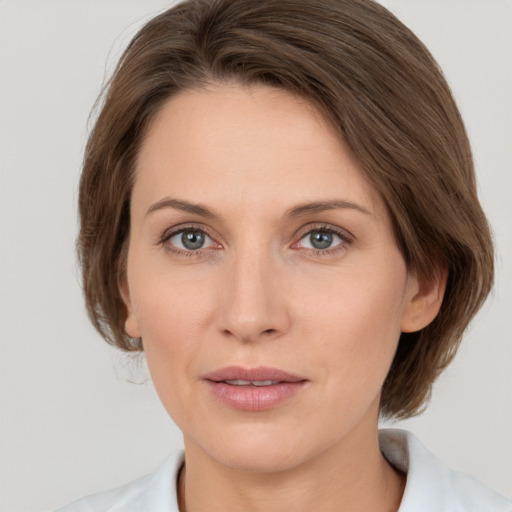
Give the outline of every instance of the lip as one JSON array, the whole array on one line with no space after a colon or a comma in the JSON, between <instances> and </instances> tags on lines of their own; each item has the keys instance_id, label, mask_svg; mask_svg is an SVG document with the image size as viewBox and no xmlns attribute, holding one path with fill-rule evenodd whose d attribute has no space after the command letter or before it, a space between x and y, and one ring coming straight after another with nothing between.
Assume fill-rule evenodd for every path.
<instances>
[{"instance_id":1,"label":"lip","mask_svg":"<svg viewBox=\"0 0 512 512\"><path fill-rule=\"evenodd\" d=\"M296 395L307 383L308 379L276 368L264 367L251 368L249 369L236 366L231 366L216 370L204 376L204 380L217 399L230 408L246 411L262 411L274 408ZM234 380L251 381L274 381L274 384L263 386L245 385L239 386L225 382Z\"/></svg>"},{"instance_id":2,"label":"lip","mask_svg":"<svg viewBox=\"0 0 512 512\"><path fill-rule=\"evenodd\" d=\"M261 381L271 380L272 381L289 382L291 383L308 380L306 378L292 374L280 369L268 367L245 368L237 366L231 366L222 368L209 373L203 377L206 380L217 382L229 380L238 380Z\"/></svg>"}]
</instances>

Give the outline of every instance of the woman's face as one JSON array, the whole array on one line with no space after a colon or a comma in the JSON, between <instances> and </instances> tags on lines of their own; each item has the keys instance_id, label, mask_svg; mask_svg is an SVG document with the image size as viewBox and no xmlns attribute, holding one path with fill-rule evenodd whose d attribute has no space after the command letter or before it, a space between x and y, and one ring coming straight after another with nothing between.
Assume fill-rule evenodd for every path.
<instances>
[{"instance_id":1,"label":"woman's face","mask_svg":"<svg viewBox=\"0 0 512 512\"><path fill-rule=\"evenodd\" d=\"M132 338L141 336L153 381L164 406L183 432L187 448L228 467L266 471L290 468L376 429L381 387L391 364L401 330L412 330L418 282L409 275L394 238L390 220L382 200L364 179L354 159L310 104L288 93L262 86L225 85L181 93L168 101L153 122L139 154L131 204L131 222L126 285L123 292L129 311L125 329Z\"/></svg>"}]
</instances>

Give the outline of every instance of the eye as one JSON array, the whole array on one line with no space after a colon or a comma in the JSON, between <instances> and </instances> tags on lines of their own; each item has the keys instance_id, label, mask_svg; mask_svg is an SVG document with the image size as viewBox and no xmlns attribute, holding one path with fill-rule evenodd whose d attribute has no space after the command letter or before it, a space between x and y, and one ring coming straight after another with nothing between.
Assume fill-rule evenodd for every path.
<instances>
[{"instance_id":1,"label":"eye","mask_svg":"<svg viewBox=\"0 0 512 512\"><path fill-rule=\"evenodd\" d=\"M350 242L347 236L337 232L335 230L328 228L319 228L317 229L311 230L302 237L298 245L302 248L324 251L337 248L337 247Z\"/></svg>"},{"instance_id":2,"label":"eye","mask_svg":"<svg viewBox=\"0 0 512 512\"><path fill-rule=\"evenodd\" d=\"M186 229L182 229L167 236L165 241L176 249L184 251L196 251L202 249L209 248L214 246L213 240L202 230L195 228L188 228Z\"/></svg>"}]
</instances>

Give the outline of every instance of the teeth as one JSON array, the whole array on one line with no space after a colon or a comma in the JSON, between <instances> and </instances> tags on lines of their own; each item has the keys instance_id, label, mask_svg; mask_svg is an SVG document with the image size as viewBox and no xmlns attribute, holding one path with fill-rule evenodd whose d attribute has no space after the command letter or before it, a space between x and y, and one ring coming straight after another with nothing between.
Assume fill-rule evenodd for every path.
<instances>
[{"instance_id":1,"label":"teeth","mask_svg":"<svg viewBox=\"0 0 512 512\"><path fill-rule=\"evenodd\" d=\"M264 381L258 381L236 380L227 380L223 382L225 382L231 385L240 386L247 386L251 385L256 386L268 386L277 384L279 381L266 380Z\"/></svg>"},{"instance_id":2,"label":"teeth","mask_svg":"<svg viewBox=\"0 0 512 512\"><path fill-rule=\"evenodd\" d=\"M252 381L252 384L255 386L265 386L274 385L278 383L280 381L275 381L267 380L265 381Z\"/></svg>"},{"instance_id":3,"label":"teeth","mask_svg":"<svg viewBox=\"0 0 512 512\"><path fill-rule=\"evenodd\" d=\"M226 380L225 382L231 385L244 386L250 385L251 383L251 381L241 380Z\"/></svg>"}]
</instances>

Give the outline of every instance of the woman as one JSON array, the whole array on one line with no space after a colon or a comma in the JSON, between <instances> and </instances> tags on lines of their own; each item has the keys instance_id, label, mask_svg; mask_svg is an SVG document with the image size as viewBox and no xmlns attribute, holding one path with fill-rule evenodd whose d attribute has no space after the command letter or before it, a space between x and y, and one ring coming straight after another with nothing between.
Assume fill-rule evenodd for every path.
<instances>
[{"instance_id":1,"label":"woman","mask_svg":"<svg viewBox=\"0 0 512 512\"><path fill-rule=\"evenodd\" d=\"M433 382L454 356L464 330L489 293L493 277L493 254L488 225L476 196L471 152L459 113L436 62L416 37L384 8L368 0L308 1L190 0L151 20L130 43L114 74L86 150L79 199L81 226L79 248L87 306L94 325L111 344L128 351L144 350L155 386L167 411L183 432L186 454L171 458L158 472L120 489L84 499L65 510L139 510L164 511L267 510L371 511L454 510L512 510L512 504L469 478L443 468L409 433L377 430L378 415L403 419L419 413L425 405Z\"/></svg>"}]
</instances>

